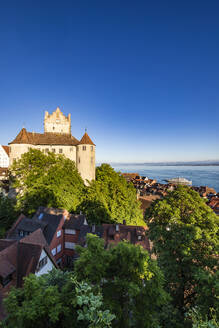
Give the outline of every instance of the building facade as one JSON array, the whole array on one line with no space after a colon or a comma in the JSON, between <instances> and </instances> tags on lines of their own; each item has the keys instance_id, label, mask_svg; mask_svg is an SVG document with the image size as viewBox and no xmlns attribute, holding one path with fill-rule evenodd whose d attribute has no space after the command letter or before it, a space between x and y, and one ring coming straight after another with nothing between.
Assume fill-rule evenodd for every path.
<instances>
[{"instance_id":1,"label":"building facade","mask_svg":"<svg viewBox=\"0 0 219 328\"><path fill-rule=\"evenodd\" d=\"M8 146L4 146L0 145L0 168L8 168L9 166L9 148Z\"/></svg>"},{"instance_id":2,"label":"building facade","mask_svg":"<svg viewBox=\"0 0 219 328\"><path fill-rule=\"evenodd\" d=\"M88 181L95 180L95 149L96 147L86 132L83 136L80 141L71 135L71 115L65 116L57 106L57 109L50 115L46 110L44 120L44 133L28 132L24 127L19 133L13 141L9 143L9 152L10 166L14 160L19 159L23 153L27 152L31 148L38 149L45 153L52 152L58 154L62 154L71 160L74 161L79 172L86 185Z\"/></svg>"}]
</instances>

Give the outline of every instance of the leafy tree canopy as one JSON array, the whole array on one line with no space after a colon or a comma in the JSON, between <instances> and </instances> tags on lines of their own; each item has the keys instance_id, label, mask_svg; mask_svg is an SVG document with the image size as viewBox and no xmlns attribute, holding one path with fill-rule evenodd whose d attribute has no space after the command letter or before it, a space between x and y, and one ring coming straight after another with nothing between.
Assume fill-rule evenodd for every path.
<instances>
[{"instance_id":1,"label":"leafy tree canopy","mask_svg":"<svg viewBox=\"0 0 219 328\"><path fill-rule=\"evenodd\" d=\"M7 197L2 194L0 194L0 237L3 237L5 233L11 226L16 218L15 205L15 201Z\"/></svg>"},{"instance_id":2,"label":"leafy tree canopy","mask_svg":"<svg viewBox=\"0 0 219 328\"><path fill-rule=\"evenodd\" d=\"M167 301L167 295L163 289L163 276L155 261L151 260L147 252L142 247L133 245L126 242L122 242L108 250L105 249L103 240L96 236L89 234L87 236L87 247L85 248L78 246L76 251L81 255L75 264L75 271L78 281L85 280L92 284L101 286L103 293L104 303L109 310L116 315L116 319L112 327L157 327L159 310L160 306Z\"/></svg>"},{"instance_id":3,"label":"leafy tree canopy","mask_svg":"<svg viewBox=\"0 0 219 328\"><path fill-rule=\"evenodd\" d=\"M57 155L53 153L44 154L39 150L31 149L22 155L20 159L14 162L11 168L11 172L13 181L13 187L19 190L17 197L17 208L27 214L33 214L39 206L44 206L62 208L72 211L76 210L83 197L85 185L77 170L74 162L61 155Z\"/></svg>"},{"instance_id":4,"label":"leafy tree canopy","mask_svg":"<svg viewBox=\"0 0 219 328\"><path fill-rule=\"evenodd\" d=\"M173 298L173 305L180 311L183 319L185 311L195 305L200 305L203 315L208 314L209 308L219 308L217 296L218 284L216 289L216 273L218 266L218 262L217 258L219 242L218 237L218 227L219 219L211 209L199 195L189 187L179 186L176 190L170 193L162 200L156 201L152 205L146 212L145 218L149 228L149 238L154 242L154 251L158 257L158 262L165 275L167 286L167 290Z\"/></svg>"},{"instance_id":5,"label":"leafy tree canopy","mask_svg":"<svg viewBox=\"0 0 219 328\"><path fill-rule=\"evenodd\" d=\"M91 183L87 191L86 197L84 201L80 206L80 209L87 214L88 220L97 224L104 223L111 223L115 222L122 223L124 219L128 225L145 225L143 218L142 210L140 208L140 203L136 197L136 191L132 184L129 183L108 164L103 164L96 168L96 180Z\"/></svg>"},{"instance_id":6,"label":"leafy tree canopy","mask_svg":"<svg viewBox=\"0 0 219 328\"><path fill-rule=\"evenodd\" d=\"M79 327L86 328L104 328L111 327L111 323L115 316L111 314L109 310L104 310L103 305L102 296L100 292L96 292L92 286L85 282L78 282L72 273L66 272L65 273L54 269L49 274L38 277L32 274L26 278L22 289L12 289L4 302L8 313L8 316L1 327L14 328L14 327L21 328L59 328Z\"/></svg>"}]
</instances>

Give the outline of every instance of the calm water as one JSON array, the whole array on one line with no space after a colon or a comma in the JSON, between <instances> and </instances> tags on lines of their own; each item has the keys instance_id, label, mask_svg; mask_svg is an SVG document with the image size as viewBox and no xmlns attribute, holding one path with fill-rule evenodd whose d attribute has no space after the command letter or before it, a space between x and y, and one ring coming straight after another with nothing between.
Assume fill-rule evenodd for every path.
<instances>
[{"instance_id":1,"label":"calm water","mask_svg":"<svg viewBox=\"0 0 219 328\"><path fill-rule=\"evenodd\" d=\"M159 166L137 165L127 165L113 164L113 166L116 171L125 172L130 173L128 172L138 173L142 176L146 176L150 178L154 178L161 183L165 183L165 179L173 178L178 177L183 177L189 180L192 180L192 186L208 186L214 188L219 193L219 166Z\"/></svg>"}]
</instances>

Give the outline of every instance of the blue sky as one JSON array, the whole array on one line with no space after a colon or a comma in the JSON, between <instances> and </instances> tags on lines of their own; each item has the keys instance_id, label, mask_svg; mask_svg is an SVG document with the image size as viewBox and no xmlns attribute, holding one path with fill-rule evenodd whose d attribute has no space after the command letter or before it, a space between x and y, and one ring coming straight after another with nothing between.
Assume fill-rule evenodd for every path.
<instances>
[{"instance_id":1,"label":"blue sky","mask_svg":"<svg viewBox=\"0 0 219 328\"><path fill-rule=\"evenodd\" d=\"M23 125L30 131L43 132L44 110L52 112L58 105L66 115L70 112L72 116L72 134L80 139L86 126L89 134L97 146L97 161L130 162L200 160L219 159L219 1L198 1L167 1L90 0L68 1L9 1L1 1L0 11L0 144L6 144L14 138Z\"/></svg>"}]
</instances>

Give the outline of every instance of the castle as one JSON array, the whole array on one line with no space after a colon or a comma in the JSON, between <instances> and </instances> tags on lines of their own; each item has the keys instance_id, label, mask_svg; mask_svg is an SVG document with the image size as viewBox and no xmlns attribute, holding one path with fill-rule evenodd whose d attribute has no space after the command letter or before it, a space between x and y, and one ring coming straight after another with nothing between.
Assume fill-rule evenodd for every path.
<instances>
[{"instance_id":1,"label":"castle","mask_svg":"<svg viewBox=\"0 0 219 328\"><path fill-rule=\"evenodd\" d=\"M95 180L95 146L86 131L80 141L71 135L71 116L70 114L66 117L57 106L57 109L50 115L46 110L44 121L44 133L27 132L25 128L22 129L13 141L9 143L10 147L10 153L9 157L11 165L15 159L19 159L23 153L27 152L30 148L39 149L44 153L53 152L57 154L62 154L71 160L75 162L78 170L86 185L88 181Z\"/></svg>"}]
</instances>

